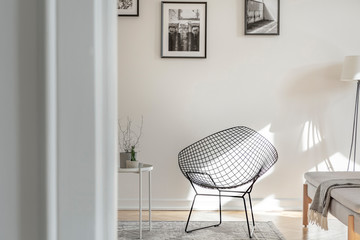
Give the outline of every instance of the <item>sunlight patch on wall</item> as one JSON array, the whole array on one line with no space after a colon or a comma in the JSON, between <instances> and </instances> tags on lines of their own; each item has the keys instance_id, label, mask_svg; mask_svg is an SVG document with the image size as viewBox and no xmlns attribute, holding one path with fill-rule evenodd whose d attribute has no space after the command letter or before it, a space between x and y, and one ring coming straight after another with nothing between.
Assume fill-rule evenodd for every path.
<instances>
[{"instance_id":1,"label":"sunlight patch on wall","mask_svg":"<svg viewBox=\"0 0 360 240\"><path fill-rule=\"evenodd\" d=\"M347 171L348 159L348 157L344 156L342 153L338 152L334 154L327 159L321 162L309 170L310 172L317 171ZM356 169L359 169L360 165L358 164L356 164Z\"/></svg>"},{"instance_id":2,"label":"sunlight patch on wall","mask_svg":"<svg viewBox=\"0 0 360 240\"><path fill-rule=\"evenodd\" d=\"M274 195L269 195L269 196L265 198L261 201L258 203L254 204L254 210L263 211L267 211L270 209L273 211L280 211L285 210L281 207L280 206L280 200L277 199L276 200Z\"/></svg>"},{"instance_id":3,"label":"sunlight patch on wall","mask_svg":"<svg viewBox=\"0 0 360 240\"><path fill-rule=\"evenodd\" d=\"M274 134L270 131L271 125L272 124L269 124L265 126L265 127L258 131L262 136L263 136L269 141L273 144L274 144Z\"/></svg>"},{"instance_id":4,"label":"sunlight patch on wall","mask_svg":"<svg viewBox=\"0 0 360 240\"><path fill-rule=\"evenodd\" d=\"M314 125L312 121L307 121L304 125L302 136L302 149L304 152L310 149L322 141L322 138L320 132L316 126Z\"/></svg>"}]
</instances>

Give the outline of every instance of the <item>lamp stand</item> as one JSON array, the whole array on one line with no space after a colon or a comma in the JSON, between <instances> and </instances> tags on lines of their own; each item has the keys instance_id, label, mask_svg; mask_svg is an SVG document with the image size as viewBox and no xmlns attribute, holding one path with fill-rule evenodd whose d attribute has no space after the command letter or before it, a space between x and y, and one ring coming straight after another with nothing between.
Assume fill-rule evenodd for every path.
<instances>
[{"instance_id":1,"label":"lamp stand","mask_svg":"<svg viewBox=\"0 0 360 240\"><path fill-rule=\"evenodd\" d=\"M357 140L357 135L358 117L358 112L359 98L360 80L358 80L357 83L357 87L355 103L354 117L353 121L352 138L349 157L348 163L347 170L348 172L349 170L352 154L353 152L353 171L355 171L356 152Z\"/></svg>"}]
</instances>

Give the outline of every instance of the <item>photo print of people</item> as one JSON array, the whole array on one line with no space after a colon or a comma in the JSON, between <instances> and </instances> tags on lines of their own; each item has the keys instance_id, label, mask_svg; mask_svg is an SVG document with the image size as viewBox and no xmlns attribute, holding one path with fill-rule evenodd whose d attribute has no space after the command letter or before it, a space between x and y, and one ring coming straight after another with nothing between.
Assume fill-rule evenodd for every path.
<instances>
[{"instance_id":1,"label":"photo print of people","mask_svg":"<svg viewBox=\"0 0 360 240\"><path fill-rule=\"evenodd\" d=\"M162 57L193 57L206 58L206 2L163 2L162 9Z\"/></svg>"},{"instance_id":2,"label":"photo print of people","mask_svg":"<svg viewBox=\"0 0 360 240\"><path fill-rule=\"evenodd\" d=\"M200 18L200 14L199 9L169 9L169 23L168 30L169 42L168 51L199 51Z\"/></svg>"}]
</instances>

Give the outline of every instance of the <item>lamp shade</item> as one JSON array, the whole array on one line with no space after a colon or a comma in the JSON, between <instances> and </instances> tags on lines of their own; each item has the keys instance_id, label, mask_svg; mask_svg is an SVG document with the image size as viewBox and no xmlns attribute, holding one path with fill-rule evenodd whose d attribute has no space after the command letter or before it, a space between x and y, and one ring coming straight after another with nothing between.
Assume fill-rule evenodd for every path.
<instances>
[{"instance_id":1,"label":"lamp shade","mask_svg":"<svg viewBox=\"0 0 360 240\"><path fill-rule=\"evenodd\" d=\"M360 56L346 56L344 62L341 76L341 80L344 81L356 81L360 80Z\"/></svg>"}]
</instances>

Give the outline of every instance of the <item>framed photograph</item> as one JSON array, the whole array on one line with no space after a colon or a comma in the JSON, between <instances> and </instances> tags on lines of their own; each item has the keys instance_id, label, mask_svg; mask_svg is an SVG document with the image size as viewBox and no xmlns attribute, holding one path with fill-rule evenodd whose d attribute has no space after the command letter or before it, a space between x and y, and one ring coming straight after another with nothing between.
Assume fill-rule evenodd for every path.
<instances>
[{"instance_id":1,"label":"framed photograph","mask_svg":"<svg viewBox=\"0 0 360 240\"><path fill-rule=\"evenodd\" d=\"M118 16L139 16L139 0L117 0L118 14Z\"/></svg>"},{"instance_id":2,"label":"framed photograph","mask_svg":"<svg viewBox=\"0 0 360 240\"><path fill-rule=\"evenodd\" d=\"M207 18L207 2L166 2L162 1L161 36L161 58L206 58Z\"/></svg>"},{"instance_id":3,"label":"framed photograph","mask_svg":"<svg viewBox=\"0 0 360 240\"><path fill-rule=\"evenodd\" d=\"M279 35L280 25L280 0L245 0L245 35Z\"/></svg>"}]
</instances>

